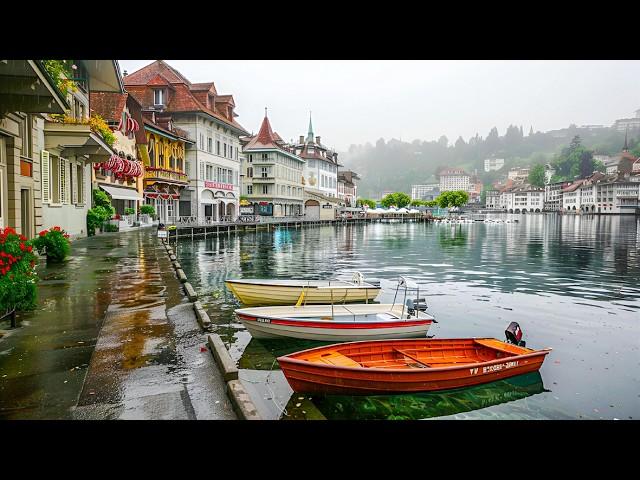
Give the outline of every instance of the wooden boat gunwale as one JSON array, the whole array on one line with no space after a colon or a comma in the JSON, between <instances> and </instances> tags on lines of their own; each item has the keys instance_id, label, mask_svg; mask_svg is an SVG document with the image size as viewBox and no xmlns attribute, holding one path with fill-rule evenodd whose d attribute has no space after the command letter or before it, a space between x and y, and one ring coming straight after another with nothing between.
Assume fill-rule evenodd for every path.
<instances>
[{"instance_id":1,"label":"wooden boat gunwale","mask_svg":"<svg viewBox=\"0 0 640 480\"><path fill-rule=\"evenodd\" d=\"M420 368L410 369L395 369L361 366L357 367L339 366L303 360L298 359L289 355L299 355L314 351L325 350L331 351L333 347L347 347L346 343L338 343L304 350L287 355L280 356L276 360L280 363L281 359L293 364L305 366L311 365L315 368L334 370L339 370L361 372L383 372L388 374L394 371L401 371L403 375L412 375L417 374L424 375L425 369ZM526 348L532 353L520 354L513 354L512 356L500 358L483 362L469 362L447 367L429 367L427 372L435 372L457 370L468 368L471 364L475 368L504 363L506 361L518 359L526 359L548 354L553 349L549 348L534 350ZM370 340L349 342L347 345L376 343L416 342L416 339L404 339L392 340L386 339L384 340ZM496 340L495 338L489 337L469 337L465 338L453 338L441 339L454 341L465 340Z\"/></svg>"},{"instance_id":2,"label":"wooden boat gunwale","mask_svg":"<svg viewBox=\"0 0 640 480\"><path fill-rule=\"evenodd\" d=\"M274 283L257 282L253 282L242 279L227 279L224 283L238 283L246 285L253 285L269 287L301 288L314 289L356 289L377 290L381 290L382 287L367 283L357 284L351 282L335 280L337 282L341 282L343 284L329 285L310 285L301 280L300 283L277 283L280 281L287 281L287 280L269 279L263 279L266 280L270 280ZM311 280L315 282L325 282L321 280ZM246 279L249 280L261 280L259 279ZM288 280L291 282L297 282L294 280Z\"/></svg>"}]
</instances>

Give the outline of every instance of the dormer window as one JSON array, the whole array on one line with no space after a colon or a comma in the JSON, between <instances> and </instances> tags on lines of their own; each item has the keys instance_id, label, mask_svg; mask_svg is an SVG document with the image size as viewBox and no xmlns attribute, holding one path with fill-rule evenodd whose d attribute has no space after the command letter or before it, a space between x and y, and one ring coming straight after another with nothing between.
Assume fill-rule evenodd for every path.
<instances>
[{"instance_id":1,"label":"dormer window","mask_svg":"<svg viewBox=\"0 0 640 480\"><path fill-rule=\"evenodd\" d=\"M154 106L164 106L164 99L165 101L164 95L164 91L161 89L157 89L153 91L154 93Z\"/></svg>"}]
</instances>

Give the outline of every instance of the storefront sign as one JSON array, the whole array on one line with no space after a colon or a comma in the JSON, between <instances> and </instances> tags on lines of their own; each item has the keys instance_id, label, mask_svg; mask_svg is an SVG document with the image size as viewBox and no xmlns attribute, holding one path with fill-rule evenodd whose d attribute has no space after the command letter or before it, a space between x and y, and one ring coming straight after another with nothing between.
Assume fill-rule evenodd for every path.
<instances>
[{"instance_id":1,"label":"storefront sign","mask_svg":"<svg viewBox=\"0 0 640 480\"><path fill-rule=\"evenodd\" d=\"M214 182L205 181L205 187L208 188L224 190L233 190L235 187L231 184L229 184Z\"/></svg>"},{"instance_id":2,"label":"storefront sign","mask_svg":"<svg viewBox=\"0 0 640 480\"><path fill-rule=\"evenodd\" d=\"M248 205L250 206L240 206L240 215L254 215L254 206L252 205Z\"/></svg>"},{"instance_id":3,"label":"storefront sign","mask_svg":"<svg viewBox=\"0 0 640 480\"><path fill-rule=\"evenodd\" d=\"M334 206L330 204L326 204L322 206L323 208L328 209L332 209L333 207Z\"/></svg>"},{"instance_id":4,"label":"storefront sign","mask_svg":"<svg viewBox=\"0 0 640 480\"><path fill-rule=\"evenodd\" d=\"M168 238L168 231L164 230L158 230L157 234L158 238Z\"/></svg>"}]
</instances>

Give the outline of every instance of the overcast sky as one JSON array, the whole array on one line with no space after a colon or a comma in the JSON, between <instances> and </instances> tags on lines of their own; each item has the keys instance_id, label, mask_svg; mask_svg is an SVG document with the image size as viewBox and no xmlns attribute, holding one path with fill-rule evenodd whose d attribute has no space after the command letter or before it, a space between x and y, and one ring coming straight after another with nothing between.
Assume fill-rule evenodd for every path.
<instances>
[{"instance_id":1,"label":"overcast sky","mask_svg":"<svg viewBox=\"0 0 640 480\"><path fill-rule=\"evenodd\" d=\"M485 137L494 125L502 136L509 124L522 125L526 136L530 127L542 131L564 128L570 125L599 124L610 126L616 119L632 117L640 105L640 61L310 61L260 61L164 60L194 83L214 81L218 94L233 94L239 123L249 131L257 132L267 107L272 127L287 141L306 135L310 110L312 114L315 134L321 136L324 144L345 152L351 144L375 143L377 139L436 140L444 133L452 144L461 135L466 141L477 133ZM121 70L131 73L152 61L148 60L120 60Z\"/></svg>"}]
</instances>

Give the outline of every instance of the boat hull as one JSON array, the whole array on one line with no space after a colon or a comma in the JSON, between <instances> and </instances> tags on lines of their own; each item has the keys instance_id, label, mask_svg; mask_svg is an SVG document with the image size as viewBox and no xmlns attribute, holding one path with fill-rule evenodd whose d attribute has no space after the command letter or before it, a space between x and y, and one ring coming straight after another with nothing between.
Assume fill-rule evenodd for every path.
<instances>
[{"instance_id":1,"label":"boat hull","mask_svg":"<svg viewBox=\"0 0 640 480\"><path fill-rule=\"evenodd\" d=\"M250 283L227 281L226 285L243 304L248 306L269 305L295 305L304 289L305 293L304 304L329 304L333 302L338 303L352 303L373 301L380 292L380 288L373 286L348 286L336 286L336 288L307 288L303 285L286 285Z\"/></svg>"},{"instance_id":2,"label":"boat hull","mask_svg":"<svg viewBox=\"0 0 640 480\"><path fill-rule=\"evenodd\" d=\"M326 305L295 307L283 306L236 309L237 318L255 338L273 338L284 337L332 342L425 337L434 319L429 315L420 311L418 318L413 317L409 319L401 305L368 304L346 305Z\"/></svg>"},{"instance_id":3,"label":"boat hull","mask_svg":"<svg viewBox=\"0 0 640 480\"><path fill-rule=\"evenodd\" d=\"M530 351L534 353L501 358L485 362L437 368L395 369L342 367L303 361L287 356L277 358L281 368L290 385L295 392L331 395L369 395L413 393L454 389L487 383L539 370L549 350ZM422 342L428 342L433 340L418 340ZM401 340L393 344L401 344ZM407 342L416 342L414 339Z\"/></svg>"}]
</instances>

